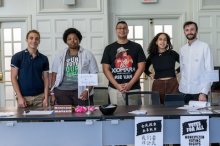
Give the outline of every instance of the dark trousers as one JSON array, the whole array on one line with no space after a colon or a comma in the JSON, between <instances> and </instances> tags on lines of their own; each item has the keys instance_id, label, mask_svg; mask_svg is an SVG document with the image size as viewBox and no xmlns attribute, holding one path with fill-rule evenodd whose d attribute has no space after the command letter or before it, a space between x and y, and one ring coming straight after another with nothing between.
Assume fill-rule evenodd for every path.
<instances>
[{"instance_id":1,"label":"dark trousers","mask_svg":"<svg viewBox=\"0 0 220 146\"><path fill-rule=\"evenodd\" d=\"M82 100L78 98L78 90L60 90L56 88L54 89L54 93L56 101L55 100L56 104L61 105L71 105L75 106L79 105L81 106L85 106L89 105L88 102L88 100ZM90 105L94 105L93 100L93 95L92 95L89 97L90 101Z\"/></svg>"}]
</instances>

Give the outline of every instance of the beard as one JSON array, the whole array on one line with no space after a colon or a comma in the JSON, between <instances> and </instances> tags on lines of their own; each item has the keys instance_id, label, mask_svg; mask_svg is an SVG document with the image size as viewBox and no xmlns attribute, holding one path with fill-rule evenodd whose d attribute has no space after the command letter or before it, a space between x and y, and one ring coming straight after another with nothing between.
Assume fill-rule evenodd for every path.
<instances>
[{"instance_id":1,"label":"beard","mask_svg":"<svg viewBox=\"0 0 220 146\"><path fill-rule=\"evenodd\" d=\"M185 36L187 37L186 38L189 40L194 40L196 38L196 34L189 34Z\"/></svg>"}]
</instances>

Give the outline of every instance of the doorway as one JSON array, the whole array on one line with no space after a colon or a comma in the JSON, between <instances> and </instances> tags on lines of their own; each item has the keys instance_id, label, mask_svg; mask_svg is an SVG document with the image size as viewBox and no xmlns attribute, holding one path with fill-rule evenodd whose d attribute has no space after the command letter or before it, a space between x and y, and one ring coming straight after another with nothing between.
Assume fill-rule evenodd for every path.
<instances>
[{"instance_id":1,"label":"doorway","mask_svg":"<svg viewBox=\"0 0 220 146\"><path fill-rule=\"evenodd\" d=\"M0 106L3 107L16 107L17 103L14 95L14 91L11 82L11 76L10 72L11 66L10 68L11 60L12 56L23 49L25 49L25 36L27 28L26 27L26 23L24 22L2 22L1 24L0 22L0 27L1 33L0 31L0 36L1 56L0 72L2 72L3 77L0 83L0 92L1 90L0 97Z\"/></svg>"}]
</instances>

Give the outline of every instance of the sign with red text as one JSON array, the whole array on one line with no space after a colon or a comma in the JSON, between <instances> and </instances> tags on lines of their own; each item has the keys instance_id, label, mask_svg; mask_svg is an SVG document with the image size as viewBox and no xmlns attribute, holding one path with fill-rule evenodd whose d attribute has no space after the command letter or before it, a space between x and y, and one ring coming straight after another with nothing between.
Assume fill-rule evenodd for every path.
<instances>
[{"instance_id":1,"label":"sign with red text","mask_svg":"<svg viewBox=\"0 0 220 146\"><path fill-rule=\"evenodd\" d=\"M163 146L163 117L135 117L135 146Z\"/></svg>"},{"instance_id":2,"label":"sign with red text","mask_svg":"<svg viewBox=\"0 0 220 146\"><path fill-rule=\"evenodd\" d=\"M181 145L186 146L208 146L209 144L209 117L207 116L181 116L180 121L181 142Z\"/></svg>"}]
</instances>

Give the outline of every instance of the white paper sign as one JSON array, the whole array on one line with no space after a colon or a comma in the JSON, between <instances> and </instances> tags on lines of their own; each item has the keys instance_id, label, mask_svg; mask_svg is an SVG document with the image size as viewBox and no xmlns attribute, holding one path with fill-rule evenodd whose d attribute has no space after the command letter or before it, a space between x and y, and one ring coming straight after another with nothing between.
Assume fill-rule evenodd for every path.
<instances>
[{"instance_id":1,"label":"white paper sign","mask_svg":"<svg viewBox=\"0 0 220 146\"><path fill-rule=\"evenodd\" d=\"M78 86L97 86L98 84L98 75L96 74L78 74Z\"/></svg>"},{"instance_id":2,"label":"white paper sign","mask_svg":"<svg viewBox=\"0 0 220 146\"><path fill-rule=\"evenodd\" d=\"M180 122L181 140L181 145L186 146L208 146L209 144L209 117L207 116L181 116L180 118Z\"/></svg>"},{"instance_id":3,"label":"white paper sign","mask_svg":"<svg viewBox=\"0 0 220 146\"><path fill-rule=\"evenodd\" d=\"M163 146L163 117L135 117L135 146Z\"/></svg>"},{"instance_id":4,"label":"white paper sign","mask_svg":"<svg viewBox=\"0 0 220 146\"><path fill-rule=\"evenodd\" d=\"M210 70L212 71L207 71L204 73L203 74L201 77L201 81L213 82L218 81L219 81L219 70Z\"/></svg>"}]
</instances>

